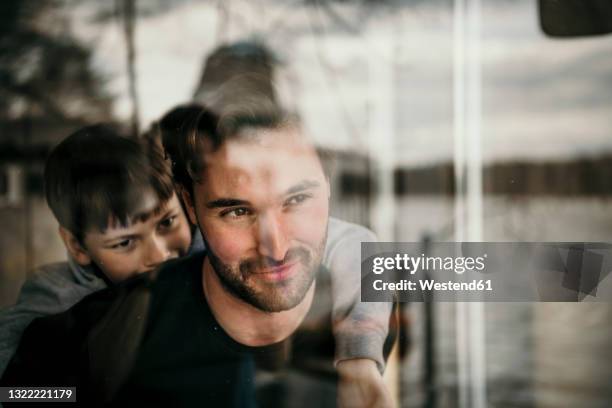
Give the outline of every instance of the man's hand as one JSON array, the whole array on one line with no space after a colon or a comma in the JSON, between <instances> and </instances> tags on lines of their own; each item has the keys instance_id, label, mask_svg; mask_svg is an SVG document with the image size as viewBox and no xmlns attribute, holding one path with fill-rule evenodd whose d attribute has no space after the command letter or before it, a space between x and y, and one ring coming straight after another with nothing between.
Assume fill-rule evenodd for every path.
<instances>
[{"instance_id":1,"label":"man's hand","mask_svg":"<svg viewBox=\"0 0 612 408\"><path fill-rule=\"evenodd\" d=\"M337 364L337 368L339 375L338 398L338 406L341 408L355 408L359 407L376 408L388 408L392 407L392 403L390 395L384 383L382 376L378 370L375 361L368 359L351 359L341 361Z\"/></svg>"}]
</instances>

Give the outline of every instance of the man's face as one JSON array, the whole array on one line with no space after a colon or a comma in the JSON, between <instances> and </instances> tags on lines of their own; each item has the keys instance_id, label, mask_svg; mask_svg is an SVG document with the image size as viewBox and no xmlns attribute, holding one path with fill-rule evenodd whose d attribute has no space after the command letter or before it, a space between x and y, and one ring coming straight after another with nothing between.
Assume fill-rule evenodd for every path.
<instances>
[{"instance_id":1,"label":"man's face","mask_svg":"<svg viewBox=\"0 0 612 408\"><path fill-rule=\"evenodd\" d=\"M191 230L176 194L171 199L152 214L144 221L135 222L128 226L114 225L109 226L104 232L96 231L91 231L85 234L84 241L84 248L90 260L95 263L112 282L119 282L141 273L147 272L152 270L168 259L182 256L186 254L191 242ZM157 202L152 206L157 208Z\"/></svg>"},{"instance_id":2,"label":"man's face","mask_svg":"<svg viewBox=\"0 0 612 408\"><path fill-rule=\"evenodd\" d=\"M188 206L191 217L196 218L207 244L209 259L214 270L229 293L266 312L277 312L293 308L301 302L313 282L321 261L326 239L329 204L329 186L315 151L294 129L275 130L251 130L257 134L255 139L227 141L218 151L206 155L206 164L201 183L194 183L194 206Z\"/></svg>"}]
</instances>

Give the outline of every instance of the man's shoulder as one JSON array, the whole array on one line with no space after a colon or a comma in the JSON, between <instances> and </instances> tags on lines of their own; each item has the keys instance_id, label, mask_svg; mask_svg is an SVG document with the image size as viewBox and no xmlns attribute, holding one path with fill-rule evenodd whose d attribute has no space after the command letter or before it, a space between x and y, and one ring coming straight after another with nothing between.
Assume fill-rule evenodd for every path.
<instances>
[{"instance_id":1,"label":"man's shoulder","mask_svg":"<svg viewBox=\"0 0 612 408\"><path fill-rule=\"evenodd\" d=\"M195 274L199 274L206 254L204 250L187 255L184 257L170 260L165 262L159 269L149 274L149 279L151 282L155 282L155 286L161 290L170 284L179 284L182 282L187 282L192 280Z\"/></svg>"},{"instance_id":2,"label":"man's shoulder","mask_svg":"<svg viewBox=\"0 0 612 408\"><path fill-rule=\"evenodd\" d=\"M206 255L206 251L202 249L195 252L189 254L183 257L169 260L160 266L159 270L160 276L166 274L171 271L184 270L192 270L197 267L201 267L201 265Z\"/></svg>"}]
</instances>

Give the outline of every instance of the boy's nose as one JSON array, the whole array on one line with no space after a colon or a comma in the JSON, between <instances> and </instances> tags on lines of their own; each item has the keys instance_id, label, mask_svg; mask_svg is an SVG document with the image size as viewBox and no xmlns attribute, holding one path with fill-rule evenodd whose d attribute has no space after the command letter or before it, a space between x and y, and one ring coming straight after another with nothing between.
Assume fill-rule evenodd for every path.
<instances>
[{"instance_id":1,"label":"boy's nose","mask_svg":"<svg viewBox=\"0 0 612 408\"><path fill-rule=\"evenodd\" d=\"M258 227L258 250L261 255L274 259L276 261L281 261L284 259L289 246L289 241L285 235L281 217L271 213L267 213L259 216Z\"/></svg>"},{"instance_id":2,"label":"boy's nose","mask_svg":"<svg viewBox=\"0 0 612 408\"><path fill-rule=\"evenodd\" d=\"M148 243L145 264L148 269L153 269L170 258L171 254L166 242L163 238L159 237L152 237Z\"/></svg>"}]
</instances>

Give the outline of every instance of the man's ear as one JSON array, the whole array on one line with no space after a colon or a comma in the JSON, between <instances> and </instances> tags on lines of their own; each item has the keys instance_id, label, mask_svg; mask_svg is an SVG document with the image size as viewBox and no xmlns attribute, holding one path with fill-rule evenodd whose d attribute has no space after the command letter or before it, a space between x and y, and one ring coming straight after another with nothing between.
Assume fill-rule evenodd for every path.
<instances>
[{"instance_id":1,"label":"man's ear","mask_svg":"<svg viewBox=\"0 0 612 408\"><path fill-rule=\"evenodd\" d=\"M86 249L85 249L74 235L64 227L60 226L59 229L59 233L69 253L76 262L80 265L84 266L89 265L92 261L90 256Z\"/></svg>"},{"instance_id":2,"label":"man's ear","mask_svg":"<svg viewBox=\"0 0 612 408\"><path fill-rule=\"evenodd\" d=\"M198 225L194 205L191 194L183 187L180 187L180 193L189 219L193 225Z\"/></svg>"}]
</instances>

